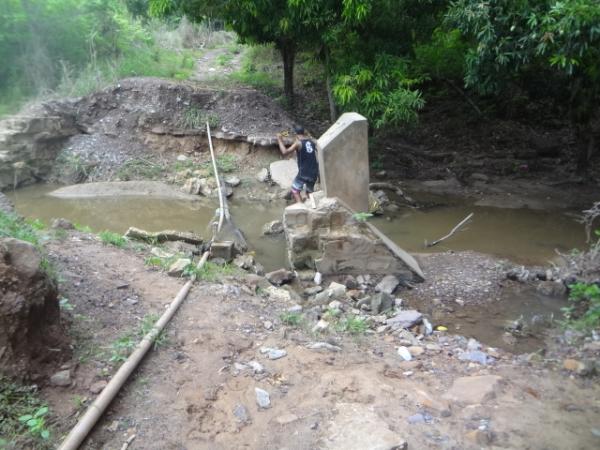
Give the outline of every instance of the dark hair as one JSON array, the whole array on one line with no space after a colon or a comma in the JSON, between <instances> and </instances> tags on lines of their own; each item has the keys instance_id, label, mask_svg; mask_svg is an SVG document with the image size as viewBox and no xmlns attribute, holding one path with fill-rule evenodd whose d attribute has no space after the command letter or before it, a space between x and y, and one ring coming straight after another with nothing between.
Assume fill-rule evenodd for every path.
<instances>
[{"instance_id":1,"label":"dark hair","mask_svg":"<svg viewBox=\"0 0 600 450\"><path fill-rule=\"evenodd\" d=\"M304 134L305 131L303 126L299 125L295 125L294 128L294 132L297 134Z\"/></svg>"}]
</instances>

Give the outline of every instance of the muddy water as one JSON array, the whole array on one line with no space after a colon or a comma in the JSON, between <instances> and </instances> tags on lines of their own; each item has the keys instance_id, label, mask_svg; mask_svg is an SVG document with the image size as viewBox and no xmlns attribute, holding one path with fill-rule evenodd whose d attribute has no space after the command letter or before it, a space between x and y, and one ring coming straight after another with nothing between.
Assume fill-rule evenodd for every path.
<instances>
[{"instance_id":1,"label":"muddy water","mask_svg":"<svg viewBox=\"0 0 600 450\"><path fill-rule=\"evenodd\" d=\"M372 221L382 231L407 251L412 252L437 252L451 250L473 250L483 253L504 257L521 264L545 264L556 256L556 250L567 252L574 248L584 248L585 242L584 227L576 221L574 212L561 211L538 211L527 209L505 209L486 207L477 207L459 200L444 198L438 198L439 202L449 205L423 210L405 210L389 219L379 218ZM425 242L432 242L444 236L472 211L473 219L450 238L430 248L425 247Z\"/></svg>"},{"instance_id":2,"label":"muddy water","mask_svg":"<svg viewBox=\"0 0 600 450\"><path fill-rule=\"evenodd\" d=\"M521 264L544 264L555 256L555 248L563 251L584 247L584 228L575 220L574 215L561 211L534 211L526 209L504 209L477 207L456 199L436 198L437 202L449 205L422 210L404 210L393 217L373 219L375 224L402 247L411 252L436 252L450 250L472 250L504 257ZM191 230L208 237L207 225L213 216L217 203L210 200L189 201L126 197L94 199L62 199L45 196L57 186L37 185L8 194L20 214L49 222L52 218L63 217L80 224L90 226L94 231L109 230L122 233L131 225L151 231L165 229ZM520 351L531 351L542 346L538 331L553 316L558 318L565 301L544 297L530 290L504 290L500 301L484 307L465 307L457 314L434 318L437 323L445 323L453 331L476 338L488 344ZM236 223L244 232L259 261L270 271L286 265L284 238L271 238L260 236L263 223L280 218L284 204L264 202L238 202L232 200L231 213ZM506 344L502 339L506 322L521 317L532 335L519 340L515 347ZM475 213L472 222L447 241L428 249L424 247L424 242L439 239L471 212Z\"/></svg>"},{"instance_id":3,"label":"muddy water","mask_svg":"<svg viewBox=\"0 0 600 450\"><path fill-rule=\"evenodd\" d=\"M218 206L218 202L202 198L197 201L193 201L136 197L101 198L95 199L62 199L45 195L61 186L43 185L35 185L7 193L19 213L25 216L41 219L48 224L52 218L62 217L81 225L86 225L96 232L107 230L124 234L128 227L133 226L150 231L173 229L184 231L193 231L207 238L211 234L207 227ZM250 202L239 203L233 200L230 204L231 214L237 226L242 229L258 260L270 271L286 265L286 255L283 238L262 237L261 230L264 223L280 218L284 204Z\"/></svg>"}]
</instances>

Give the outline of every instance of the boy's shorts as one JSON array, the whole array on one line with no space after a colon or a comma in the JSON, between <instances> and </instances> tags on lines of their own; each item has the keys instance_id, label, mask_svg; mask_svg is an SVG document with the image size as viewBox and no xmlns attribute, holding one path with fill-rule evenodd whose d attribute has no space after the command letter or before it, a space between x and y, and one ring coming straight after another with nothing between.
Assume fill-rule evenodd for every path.
<instances>
[{"instance_id":1,"label":"boy's shorts","mask_svg":"<svg viewBox=\"0 0 600 450\"><path fill-rule=\"evenodd\" d=\"M297 175L293 181L292 186L292 190L299 193L303 190L304 186L306 186L306 193L310 193L314 192L314 187L316 180L310 180L299 175Z\"/></svg>"}]
</instances>

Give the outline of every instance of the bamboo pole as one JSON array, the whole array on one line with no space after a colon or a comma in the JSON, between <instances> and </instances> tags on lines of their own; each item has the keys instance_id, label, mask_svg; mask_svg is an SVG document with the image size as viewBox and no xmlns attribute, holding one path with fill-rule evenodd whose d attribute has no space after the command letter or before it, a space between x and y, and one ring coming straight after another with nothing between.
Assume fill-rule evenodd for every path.
<instances>
[{"instance_id":1,"label":"bamboo pole","mask_svg":"<svg viewBox=\"0 0 600 450\"><path fill-rule=\"evenodd\" d=\"M210 152L212 161L214 174L217 182L218 193L219 197L220 211L219 220L217 229L217 233L221 231L225 215L225 210L222 190L215 157L214 152L210 130L209 122L207 120L206 125L207 135L208 139Z\"/></svg>"},{"instance_id":2,"label":"bamboo pole","mask_svg":"<svg viewBox=\"0 0 600 450\"><path fill-rule=\"evenodd\" d=\"M81 444L95 425L106 409L151 347L157 337L174 315L181 304L188 294L191 287L195 280L193 275L180 290L167 309L153 327L138 344L135 350L121 366L108 384L89 407L81 418L62 443L58 450L77 450ZM200 269L207 261L210 252L206 251L197 265Z\"/></svg>"}]
</instances>

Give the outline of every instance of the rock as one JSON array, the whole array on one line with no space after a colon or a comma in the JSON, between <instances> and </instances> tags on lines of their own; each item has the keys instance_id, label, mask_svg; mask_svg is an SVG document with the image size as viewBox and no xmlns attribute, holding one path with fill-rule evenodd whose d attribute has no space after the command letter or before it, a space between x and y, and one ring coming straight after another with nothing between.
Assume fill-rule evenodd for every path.
<instances>
[{"instance_id":1,"label":"rock","mask_svg":"<svg viewBox=\"0 0 600 450\"><path fill-rule=\"evenodd\" d=\"M422 314L415 310L404 310L399 313L392 318L388 319L386 323L392 327L392 329L409 328L420 323L422 319Z\"/></svg>"},{"instance_id":2,"label":"rock","mask_svg":"<svg viewBox=\"0 0 600 450\"><path fill-rule=\"evenodd\" d=\"M328 423L326 429L322 434L322 443L319 448L325 450L390 450L394 449L404 450L408 448L406 442L398 436L397 432L391 431L385 420L382 420L374 406L358 403L334 403L331 409L337 412Z\"/></svg>"},{"instance_id":3,"label":"rock","mask_svg":"<svg viewBox=\"0 0 600 450\"><path fill-rule=\"evenodd\" d=\"M268 359L272 360L276 360L284 357L287 356L287 352L284 350L276 348L263 347L259 350L263 354L267 354Z\"/></svg>"},{"instance_id":4,"label":"rock","mask_svg":"<svg viewBox=\"0 0 600 450\"><path fill-rule=\"evenodd\" d=\"M414 389L412 392L413 397L418 404L425 409L439 413L443 413L450 410L450 406L448 402L438 398L435 398L426 392L419 389Z\"/></svg>"},{"instance_id":5,"label":"rock","mask_svg":"<svg viewBox=\"0 0 600 450\"><path fill-rule=\"evenodd\" d=\"M376 294L371 297L370 302L371 312L374 314L379 314L387 311L393 308L394 304L393 298L386 292L383 291Z\"/></svg>"},{"instance_id":6,"label":"rock","mask_svg":"<svg viewBox=\"0 0 600 450\"><path fill-rule=\"evenodd\" d=\"M279 286L285 283L288 283L292 281L294 276L293 272L287 270L283 268L270 272L265 275L266 279L271 283L277 286Z\"/></svg>"},{"instance_id":7,"label":"rock","mask_svg":"<svg viewBox=\"0 0 600 450\"><path fill-rule=\"evenodd\" d=\"M573 359L565 359L563 362L563 366L566 370L577 373L578 374L584 374L586 371L586 366L583 362Z\"/></svg>"},{"instance_id":8,"label":"rock","mask_svg":"<svg viewBox=\"0 0 600 450\"><path fill-rule=\"evenodd\" d=\"M303 308L301 305L297 305L297 304L288 308L287 311L291 313L298 313L302 312Z\"/></svg>"},{"instance_id":9,"label":"rock","mask_svg":"<svg viewBox=\"0 0 600 450\"><path fill-rule=\"evenodd\" d=\"M315 342L307 345L306 348L313 350L326 350L330 351L337 352L341 351L341 347L336 346L328 343L326 342Z\"/></svg>"},{"instance_id":10,"label":"rock","mask_svg":"<svg viewBox=\"0 0 600 450\"><path fill-rule=\"evenodd\" d=\"M52 360L56 354L45 349L52 348L62 348L65 338L60 319L60 312L57 287L55 283L41 267L42 258L35 246L30 243L11 238L0 238L0 374L12 377L21 377L28 373L34 361L41 362Z\"/></svg>"},{"instance_id":11,"label":"rock","mask_svg":"<svg viewBox=\"0 0 600 450\"><path fill-rule=\"evenodd\" d=\"M412 360L412 356L410 352L407 347L401 346L397 349L398 356L399 355L406 361L410 361Z\"/></svg>"},{"instance_id":12,"label":"rock","mask_svg":"<svg viewBox=\"0 0 600 450\"><path fill-rule=\"evenodd\" d=\"M165 230L157 232L148 232L144 230L133 227L130 227L127 231L124 236L130 239L139 240L151 243L156 242L162 243L168 241L182 241L194 245L201 245L203 242L203 238L193 233L170 230Z\"/></svg>"},{"instance_id":13,"label":"rock","mask_svg":"<svg viewBox=\"0 0 600 450\"><path fill-rule=\"evenodd\" d=\"M247 364L254 372L254 374L261 374L264 372L264 368L263 365L258 362L253 360L253 361L248 362Z\"/></svg>"},{"instance_id":14,"label":"rock","mask_svg":"<svg viewBox=\"0 0 600 450\"><path fill-rule=\"evenodd\" d=\"M96 382L91 385L89 389L92 394L98 394L106 387L108 383L104 380L99 380L101 381Z\"/></svg>"},{"instance_id":15,"label":"rock","mask_svg":"<svg viewBox=\"0 0 600 450\"><path fill-rule=\"evenodd\" d=\"M432 418L429 414L425 413L418 413L408 417L407 420L409 424L426 423L427 421L427 423L432 421Z\"/></svg>"},{"instance_id":16,"label":"rock","mask_svg":"<svg viewBox=\"0 0 600 450\"><path fill-rule=\"evenodd\" d=\"M284 289L273 286L269 286L265 288L265 292L272 300L277 301L284 302L288 302L292 300L291 293Z\"/></svg>"},{"instance_id":17,"label":"rock","mask_svg":"<svg viewBox=\"0 0 600 450\"><path fill-rule=\"evenodd\" d=\"M469 338L467 345L467 349L470 351L474 351L479 350L481 349L481 345L478 341L473 338Z\"/></svg>"},{"instance_id":18,"label":"rock","mask_svg":"<svg viewBox=\"0 0 600 450\"><path fill-rule=\"evenodd\" d=\"M313 282L316 272L313 270L304 269L306 270L297 270L295 273L297 279L301 281L308 282Z\"/></svg>"},{"instance_id":19,"label":"rock","mask_svg":"<svg viewBox=\"0 0 600 450\"><path fill-rule=\"evenodd\" d=\"M178 155L176 159L177 159L178 162L186 162L190 159L185 155L182 154Z\"/></svg>"},{"instance_id":20,"label":"rock","mask_svg":"<svg viewBox=\"0 0 600 450\"><path fill-rule=\"evenodd\" d=\"M299 417L294 414L288 413L284 413L286 414L281 415L276 418L276 422L281 425L285 425L296 421Z\"/></svg>"},{"instance_id":21,"label":"rock","mask_svg":"<svg viewBox=\"0 0 600 450\"><path fill-rule=\"evenodd\" d=\"M267 330L273 330L273 323L270 321L265 321L263 324L264 328Z\"/></svg>"},{"instance_id":22,"label":"rock","mask_svg":"<svg viewBox=\"0 0 600 450\"><path fill-rule=\"evenodd\" d=\"M231 175L226 177L225 176L224 182L228 185L232 187L236 187L240 185L241 181L239 177Z\"/></svg>"},{"instance_id":23,"label":"rock","mask_svg":"<svg viewBox=\"0 0 600 450\"><path fill-rule=\"evenodd\" d=\"M320 272L316 272L313 280L316 285L320 285L322 281L322 274Z\"/></svg>"},{"instance_id":24,"label":"rock","mask_svg":"<svg viewBox=\"0 0 600 450\"><path fill-rule=\"evenodd\" d=\"M347 275L344 279L343 285L344 284L348 290L356 289L360 286L359 285L355 277L351 275Z\"/></svg>"},{"instance_id":25,"label":"rock","mask_svg":"<svg viewBox=\"0 0 600 450\"><path fill-rule=\"evenodd\" d=\"M423 354L425 351L425 349L423 347L419 346L412 346L408 347L408 350L413 357L419 356Z\"/></svg>"},{"instance_id":26,"label":"rock","mask_svg":"<svg viewBox=\"0 0 600 450\"><path fill-rule=\"evenodd\" d=\"M329 294L329 298L336 299L344 298L346 293L346 286L342 284L334 282L331 282L327 290Z\"/></svg>"},{"instance_id":27,"label":"rock","mask_svg":"<svg viewBox=\"0 0 600 450\"><path fill-rule=\"evenodd\" d=\"M382 292L391 295L395 290L400 283L397 277L393 275L386 275L375 287L375 292Z\"/></svg>"},{"instance_id":28,"label":"rock","mask_svg":"<svg viewBox=\"0 0 600 450\"><path fill-rule=\"evenodd\" d=\"M337 310L341 311L343 308L343 303L338 300L334 300L328 304L328 308L332 310Z\"/></svg>"},{"instance_id":29,"label":"rock","mask_svg":"<svg viewBox=\"0 0 600 450\"><path fill-rule=\"evenodd\" d=\"M61 218L57 218L52 221L51 227L54 229L72 230L75 229L74 225L69 221L67 219Z\"/></svg>"},{"instance_id":30,"label":"rock","mask_svg":"<svg viewBox=\"0 0 600 450\"><path fill-rule=\"evenodd\" d=\"M442 397L444 399L466 404L480 404L494 397L499 386L503 379L499 376L495 375L483 375L481 376L462 377L455 380L451 387Z\"/></svg>"},{"instance_id":31,"label":"rock","mask_svg":"<svg viewBox=\"0 0 600 450\"><path fill-rule=\"evenodd\" d=\"M265 235L272 235L279 234L283 233L284 229L283 224L281 220L275 220L265 224L262 229L262 234Z\"/></svg>"},{"instance_id":32,"label":"rock","mask_svg":"<svg viewBox=\"0 0 600 450\"><path fill-rule=\"evenodd\" d=\"M321 319L321 320L318 321L312 329L312 332L322 332L326 330L329 326L329 322L326 321Z\"/></svg>"},{"instance_id":33,"label":"rock","mask_svg":"<svg viewBox=\"0 0 600 450\"><path fill-rule=\"evenodd\" d=\"M239 255L234 258L233 263L236 266L242 269L247 270L251 269L254 266L255 262L254 256L251 254L247 253L245 254Z\"/></svg>"},{"instance_id":34,"label":"rock","mask_svg":"<svg viewBox=\"0 0 600 450\"><path fill-rule=\"evenodd\" d=\"M268 169L264 168L263 168L257 173L256 178L261 182L266 182L269 178L269 174Z\"/></svg>"},{"instance_id":35,"label":"rock","mask_svg":"<svg viewBox=\"0 0 600 450\"><path fill-rule=\"evenodd\" d=\"M536 287L536 291L544 295L552 297L565 297L567 294L567 288L562 282L552 281L540 281Z\"/></svg>"},{"instance_id":36,"label":"rock","mask_svg":"<svg viewBox=\"0 0 600 450\"><path fill-rule=\"evenodd\" d=\"M71 385L71 375L70 370L62 370L57 372L50 377L50 384L54 386L67 387Z\"/></svg>"},{"instance_id":37,"label":"rock","mask_svg":"<svg viewBox=\"0 0 600 450\"><path fill-rule=\"evenodd\" d=\"M478 350L474 350L476 351L464 352L459 355L459 360L475 362L483 365L487 365L490 360L487 355L488 354Z\"/></svg>"},{"instance_id":38,"label":"rock","mask_svg":"<svg viewBox=\"0 0 600 450\"><path fill-rule=\"evenodd\" d=\"M240 404L237 404L234 409L233 413L236 418L237 422L241 423L242 424L246 424L250 422L250 417L247 409L244 405Z\"/></svg>"},{"instance_id":39,"label":"rock","mask_svg":"<svg viewBox=\"0 0 600 450\"><path fill-rule=\"evenodd\" d=\"M200 194L201 190L201 180L203 179L197 178L190 178L185 181L185 182L183 186L181 187L181 191L188 194L196 195Z\"/></svg>"},{"instance_id":40,"label":"rock","mask_svg":"<svg viewBox=\"0 0 600 450\"><path fill-rule=\"evenodd\" d=\"M169 276L175 277L179 277L183 275L183 273L184 269L192 263L191 259L187 258L180 258L172 264L169 268L167 272Z\"/></svg>"},{"instance_id":41,"label":"rock","mask_svg":"<svg viewBox=\"0 0 600 450\"><path fill-rule=\"evenodd\" d=\"M256 401L259 407L260 408L265 409L270 408L271 405L270 396L268 392L264 390L257 387L255 388L256 400Z\"/></svg>"},{"instance_id":42,"label":"rock","mask_svg":"<svg viewBox=\"0 0 600 450\"><path fill-rule=\"evenodd\" d=\"M423 334L426 336L428 336L432 334L433 332L433 327L432 325L427 318L423 318L422 321L424 329Z\"/></svg>"},{"instance_id":43,"label":"rock","mask_svg":"<svg viewBox=\"0 0 600 450\"><path fill-rule=\"evenodd\" d=\"M489 181L489 177L487 175L479 173L472 173L469 178L473 180L474 181L479 181L485 183L486 183Z\"/></svg>"},{"instance_id":44,"label":"rock","mask_svg":"<svg viewBox=\"0 0 600 450\"><path fill-rule=\"evenodd\" d=\"M175 255L174 254L166 251L158 247L152 247L151 251L150 252L152 255L162 259L166 259L171 258Z\"/></svg>"},{"instance_id":45,"label":"rock","mask_svg":"<svg viewBox=\"0 0 600 450\"><path fill-rule=\"evenodd\" d=\"M315 287L311 287L304 289L303 294L308 297L315 295L323 291L323 290L322 286L313 286Z\"/></svg>"},{"instance_id":46,"label":"rock","mask_svg":"<svg viewBox=\"0 0 600 450\"><path fill-rule=\"evenodd\" d=\"M298 172L298 162L294 159L285 159L276 161L270 164L269 171L271 175L271 179L279 186L284 189L290 189L292 183Z\"/></svg>"}]
</instances>

